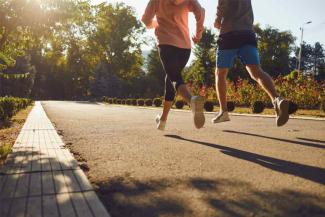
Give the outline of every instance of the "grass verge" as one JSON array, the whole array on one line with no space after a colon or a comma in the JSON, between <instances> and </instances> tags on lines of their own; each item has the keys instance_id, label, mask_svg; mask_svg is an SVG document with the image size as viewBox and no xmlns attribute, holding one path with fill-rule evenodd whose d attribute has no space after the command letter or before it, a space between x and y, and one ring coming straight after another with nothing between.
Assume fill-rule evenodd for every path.
<instances>
[{"instance_id":1,"label":"grass verge","mask_svg":"<svg viewBox=\"0 0 325 217\"><path fill-rule=\"evenodd\" d=\"M30 106L25 109L19 112L13 117L9 123L0 123L0 165L2 165L7 156L11 151L12 147L14 144L20 132L20 131L24 124L33 106Z\"/></svg>"}]
</instances>

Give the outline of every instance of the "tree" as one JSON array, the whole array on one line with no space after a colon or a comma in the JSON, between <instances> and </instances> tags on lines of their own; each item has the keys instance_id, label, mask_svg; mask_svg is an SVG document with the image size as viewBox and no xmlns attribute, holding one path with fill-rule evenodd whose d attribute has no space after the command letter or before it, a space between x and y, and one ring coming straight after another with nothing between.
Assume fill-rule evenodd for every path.
<instances>
[{"instance_id":1,"label":"tree","mask_svg":"<svg viewBox=\"0 0 325 217\"><path fill-rule=\"evenodd\" d=\"M289 32L285 31L280 31L277 29L268 26L265 30L261 29L259 25L255 25L254 28L257 35L258 43L258 47L260 55L261 63L263 69L267 72L273 77L276 77L280 75L287 75L290 71L289 63L290 61L290 55L292 52L295 39L293 35Z\"/></svg>"},{"instance_id":2,"label":"tree","mask_svg":"<svg viewBox=\"0 0 325 217\"><path fill-rule=\"evenodd\" d=\"M195 59L188 70L186 70L185 75L185 80L200 84L204 84L207 86L213 85L214 81L214 73L216 65L216 58L215 60L216 53L216 49L217 43L215 34L213 33L211 29L205 29L202 35L201 41L194 47L194 51Z\"/></svg>"},{"instance_id":3,"label":"tree","mask_svg":"<svg viewBox=\"0 0 325 217\"><path fill-rule=\"evenodd\" d=\"M111 65L105 62L101 62L98 66L95 71L95 79L91 87L91 91L93 96L98 97L106 96L111 97L120 97L122 96L121 91L122 82L121 81L117 76L112 69Z\"/></svg>"},{"instance_id":4,"label":"tree","mask_svg":"<svg viewBox=\"0 0 325 217\"><path fill-rule=\"evenodd\" d=\"M95 48L99 54L101 61L105 61L111 65L113 71L122 79L128 79L136 76L140 73L143 62L140 46L141 46L141 37L140 37L144 30L140 22L136 17L134 10L130 7L122 3L112 4L107 4L103 3L96 7L95 25L95 29L89 40L91 46Z\"/></svg>"},{"instance_id":5,"label":"tree","mask_svg":"<svg viewBox=\"0 0 325 217\"><path fill-rule=\"evenodd\" d=\"M0 96L6 96L25 97L29 97L34 83L35 72L36 72L34 67L30 64L30 57L26 56L27 57L17 57L15 61L16 63L13 67L9 67L4 70L4 72L0 78Z\"/></svg>"},{"instance_id":6,"label":"tree","mask_svg":"<svg viewBox=\"0 0 325 217\"><path fill-rule=\"evenodd\" d=\"M156 46L150 51L146 63L146 72L147 70L146 79L146 85L150 90L153 96L159 95L163 95L164 88L165 84L165 79L166 75L160 60L158 49Z\"/></svg>"}]
</instances>

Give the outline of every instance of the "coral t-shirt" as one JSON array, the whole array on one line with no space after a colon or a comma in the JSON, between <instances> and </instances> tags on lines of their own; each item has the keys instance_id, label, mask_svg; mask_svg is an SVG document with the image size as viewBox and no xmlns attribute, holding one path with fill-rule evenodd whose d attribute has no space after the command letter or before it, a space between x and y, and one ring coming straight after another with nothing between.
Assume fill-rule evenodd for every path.
<instances>
[{"instance_id":1,"label":"coral t-shirt","mask_svg":"<svg viewBox=\"0 0 325 217\"><path fill-rule=\"evenodd\" d=\"M188 17L190 12L193 12L195 16L197 24L196 25L196 37L201 38L204 30L204 26L205 10L201 6L197 0L150 0L148 4L144 14L142 18L143 23L149 28L155 28L155 32L159 45L171 45L176 47L188 49L191 48L191 42L188 24ZM156 20L154 19L156 16Z\"/></svg>"}]
</instances>

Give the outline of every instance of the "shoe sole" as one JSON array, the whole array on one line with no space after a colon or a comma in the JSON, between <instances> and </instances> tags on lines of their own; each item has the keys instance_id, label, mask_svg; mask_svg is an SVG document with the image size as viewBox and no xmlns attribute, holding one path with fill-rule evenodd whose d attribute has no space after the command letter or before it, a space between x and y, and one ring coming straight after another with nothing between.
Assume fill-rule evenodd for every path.
<instances>
[{"instance_id":1,"label":"shoe sole","mask_svg":"<svg viewBox=\"0 0 325 217\"><path fill-rule=\"evenodd\" d=\"M205 100L201 97L199 97L196 101L195 99L194 107L193 111L192 109L194 119L194 123L196 128L199 129L203 127L205 123L204 108L204 102Z\"/></svg>"},{"instance_id":2,"label":"shoe sole","mask_svg":"<svg viewBox=\"0 0 325 217\"><path fill-rule=\"evenodd\" d=\"M286 100L284 100L280 103L279 108L279 117L277 119L277 126L280 127L284 125L288 122L289 118L289 112L288 114L289 108L289 102Z\"/></svg>"},{"instance_id":3,"label":"shoe sole","mask_svg":"<svg viewBox=\"0 0 325 217\"><path fill-rule=\"evenodd\" d=\"M222 123L225 122L229 122L231 120L229 119L225 120L216 122L214 120L210 121L214 124Z\"/></svg>"}]
</instances>

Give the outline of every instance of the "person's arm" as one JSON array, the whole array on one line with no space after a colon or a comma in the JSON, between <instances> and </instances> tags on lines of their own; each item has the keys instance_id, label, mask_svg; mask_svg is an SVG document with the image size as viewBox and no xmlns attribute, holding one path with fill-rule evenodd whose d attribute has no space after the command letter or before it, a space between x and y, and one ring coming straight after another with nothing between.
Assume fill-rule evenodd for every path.
<instances>
[{"instance_id":1,"label":"person's arm","mask_svg":"<svg viewBox=\"0 0 325 217\"><path fill-rule=\"evenodd\" d=\"M191 0L189 4L190 10L190 11L194 13L196 21L196 32L195 36L191 39L193 39L194 43L198 43L201 40L203 31L204 31L205 10L200 4L197 0L196 0Z\"/></svg>"},{"instance_id":2,"label":"person's arm","mask_svg":"<svg viewBox=\"0 0 325 217\"><path fill-rule=\"evenodd\" d=\"M157 11L158 5L158 0L150 0L146 8L145 12L142 17L142 21L146 26L149 29L156 28L158 25L157 21L155 20L154 19L155 16Z\"/></svg>"},{"instance_id":3,"label":"person's arm","mask_svg":"<svg viewBox=\"0 0 325 217\"><path fill-rule=\"evenodd\" d=\"M218 3L217 12L215 22L214 24L215 28L220 29L221 27L222 20L224 12L225 3L224 0L219 0Z\"/></svg>"}]
</instances>

